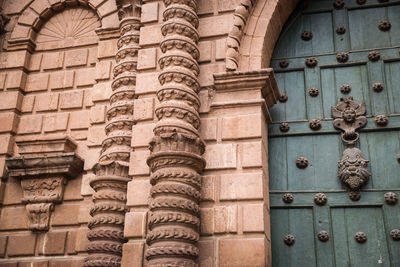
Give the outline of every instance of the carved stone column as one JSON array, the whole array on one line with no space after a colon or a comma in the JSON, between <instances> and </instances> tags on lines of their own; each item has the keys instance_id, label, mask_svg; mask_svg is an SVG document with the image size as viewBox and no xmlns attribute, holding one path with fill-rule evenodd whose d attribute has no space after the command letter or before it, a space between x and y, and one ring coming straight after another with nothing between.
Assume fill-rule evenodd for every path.
<instances>
[{"instance_id":1,"label":"carved stone column","mask_svg":"<svg viewBox=\"0 0 400 267\"><path fill-rule=\"evenodd\" d=\"M155 111L158 121L154 129L154 137L150 144L151 154L147 161L151 171L151 193L150 212L148 222L149 231L146 238L148 246L145 253L149 266L197 266L196 261L198 254L198 248L196 244L199 238L199 207L201 178L200 173L205 166L205 160L200 156L204 153L205 145L199 136L200 117L198 112L200 104L198 94L200 87L197 77L199 73L199 67L197 61L199 57L199 52L197 44L199 37L198 33L197 0L164 0L166 8L164 12L164 23L161 30L164 37L160 45L163 55L159 58L159 63L162 70L159 75L161 87L156 93L160 103Z\"/></svg>"},{"instance_id":2,"label":"carved stone column","mask_svg":"<svg viewBox=\"0 0 400 267\"><path fill-rule=\"evenodd\" d=\"M11 177L20 178L23 191L23 197L22 202L26 203L26 209L28 213L29 223L28 228L33 231L45 231L49 230L49 224L51 213L54 209L54 205L62 202L65 185L67 184L68 180L74 178L82 172L83 168L83 160L74 153L76 145L72 140L65 136L48 138L40 138L33 140L20 138L16 140L19 150L20 156L6 159L8 174Z\"/></svg>"},{"instance_id":3,"label":"carved stone column","mask_svg":"<svg viewBox=\"0 0 400 267\"><path fill-rule=\"evenodd\" d=\"M93 198L94 205L90 212L93 218L88 225L90 229L88 236L90 243L87 249L89 255L85 260L84 266L88 267L101 266L121 266L122 245L125 241L123 235L124 221L126 210L126 198L127 184L130 180L128 175L133 121L133 109L136 81L137 55L139 47L140 11L140 0L131 0L129 1L117 1L120 19L120 32L121 36L118 41L118 50L116 56L116 64L114 68L114 79L112 85L113 92L110 98L110 107L107 113L108 122L105 128L106 137L102 144L102 149L98 164L94 168L96 176L90 184L95 191Z\"/></svg>"}]
</instances>

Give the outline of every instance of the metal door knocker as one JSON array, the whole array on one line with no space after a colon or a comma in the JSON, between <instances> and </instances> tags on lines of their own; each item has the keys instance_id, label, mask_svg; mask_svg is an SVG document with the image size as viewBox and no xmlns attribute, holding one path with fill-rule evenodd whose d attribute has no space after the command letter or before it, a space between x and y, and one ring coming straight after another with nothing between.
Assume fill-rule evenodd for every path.
<instances>
[{"instance_id":1,"label":"metal door knocker","mask_svg":"<svg viewBox=\"0 0 400 267\"><path fill-rule=\"evenodd\" d=\"M355 143L360 139L360 135L356 130L363 128L367 124L367 120L365 116L366 112L366 106L364 102L361 103L354 101L352 97L347 98L342 98L341 101L331 108L332 116L334 119L333 124L335 128L343 131L341 138L346 147L343 153L342 158L338 163L338 178L350 189L349 196L354 202L360 199L360 188L367 183L371 175L370 171L368 169L367 165L369 161L363 157L361 150L355 147ZM359 197L354 197L356 195Z\"/></svg>"}]
</instances>

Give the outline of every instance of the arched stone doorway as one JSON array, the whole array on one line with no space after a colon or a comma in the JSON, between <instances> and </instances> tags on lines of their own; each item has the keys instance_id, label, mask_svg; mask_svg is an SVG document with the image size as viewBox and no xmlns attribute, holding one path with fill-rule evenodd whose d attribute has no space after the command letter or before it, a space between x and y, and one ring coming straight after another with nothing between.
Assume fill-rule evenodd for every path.
<instances>
[{"instance_id":1,"label":"arched stone doorway","mask_svg":"<svg viewBox=\"0 0 400 267\"><path fill-rule=\"evenodd\" d=\"M399 193L400 183L397 174L400 169L397 156L400 150L399 135L397 128L397 107L395 100L400 91L394 70L399 68L398 41L400 37L398 15L400 3L383 3L359 1L310 1L305 5L300 5L292 15L283 30L272 57L271 65L275 70L277 82L282 94L279 103L271 109L272 122L269 126L269 182L271 213L272 266L377 266L398 266L400 245L398 236L400 208L396 200ZM354 117L345 115L354 111Z\"/></svg>"}]
</instances>

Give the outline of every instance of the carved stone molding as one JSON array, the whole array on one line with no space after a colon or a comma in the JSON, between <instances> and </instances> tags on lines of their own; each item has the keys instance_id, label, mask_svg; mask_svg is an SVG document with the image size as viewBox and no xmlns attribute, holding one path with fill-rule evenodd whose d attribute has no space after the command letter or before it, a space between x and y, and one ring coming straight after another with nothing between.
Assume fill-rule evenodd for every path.
<instances>
[{"instance_id":1,"label":"carved stone molding","mask_svg":"<svg viewBox=\"0 0 400 267\"><path fill-rule=\"evenodd\" d=\"M90 230L87 236L90 242L87 248L89 256L85 258L84 267L105 266L119 267L121 264L122 246L125 241L123 234L125 215L127 211L126 203L127 195L127 184L130 180L128 173L131 149L132 127L134 123L133 118L133 109L135 93L139 44L140 18L141 1L137 0L116 0L120 22L120 36L117 42L118 49L116 53L116 64L113 70L114 78L111 86L113 91L110 97L110 107L107 112L107 123L104 129L107 137L103 140L99 160L94 169L96 176L90 183L95 192L92 197L93 205L90 211L92 218L88 225Z\"/></svg>"},{"instance_id":2,"label":"carved stone molding","mask_svg":"<svg viewBox=\"0 0 400 267\"><path fill-rule=\"evenodd\" d=\"M5 32L5 27L8 22L9 22L10 18L9 18L2 13L2 8L0 8L0 34Z\"/></svg>"},{"instance_id":3,"label":"carved stone molding","mask_svg":"<svg viewBox=\"0 0 400 267\"><path fill-rule=\"evenodd\" d=\"M149 147L151 153L147 161L151 171L151 181L152 185L148 225L149 231L146 237L147 246L145 256L148 261L148 266L197 266L196 262L199 252L197 245L199 238L199 228L200 222L199 209L201 178L200 174L205 166L205 160L201 157L205 150L205 144L199 135L200 120L199 113L200 102L198 96L200 85L198 80L199 70L198 62L199 54L198 42L199 38L197 28L199 23L197 14L198 0L163 0L166 7L164 14L164 22L160 30L164 37L160 44L160 48L163 53L160 57L159 64L162 71L158 74L161 86L157 92L157 96L160 102L155 111L158 121L154 129L154 135Z\"/></svg>"},{"instance_id":4,"label":"carved stone molding","mask_svg":"<svg viewBox=\"0 0 400 267\"><path fill-rule=\"evenodd\" d=\"M241 0L240 3L235 10L234 15L234 19L233 26L229 34L227 39L226 56L226 71L236 71L238 67L239 51L241 43L241 40L244 34L245 27L248 19L255 4L257 0Z\"/></svg>"},{"instance_id":5,"label":"carved stone molding","mask_svg":"<svg viewBox=\"0 0 400 267\"><path fill-rule=\"evenodd\" d=\"M23 197L22 202L26 204L26 209L28 213L29 223L28 228L33 231L47 231L49 228L49 220L55 204L62 202L63 198L64 188L68 181L81 173L83 169L83 160L74 153L76 146L69 137L58 137L49 139L43 138L35 140L25 140L17 139L17 143L20 156L6 159L6 162L9 176L17 178L21 180L21 186L23 190Z\"/></svg>"}]
</instances>

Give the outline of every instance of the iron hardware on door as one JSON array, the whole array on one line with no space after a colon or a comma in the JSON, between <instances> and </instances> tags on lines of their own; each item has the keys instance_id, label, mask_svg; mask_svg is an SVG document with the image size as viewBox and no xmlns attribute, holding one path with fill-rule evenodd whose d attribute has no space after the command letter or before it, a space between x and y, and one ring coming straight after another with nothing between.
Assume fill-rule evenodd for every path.
<instances>
[{"instance_id":1,"label":"iron hardware on door","mask_svg":"<svg viewBox=\"0 0 400 267\"><path fill-rule=\"evenodd\" d=\"M367 167L369 161L363 157L361 150L355 147L355 143L360 139L360 135L357 130L364 127L367 123L367 120L365 116L366 112L366 106L364 102L361 103L354 101L352 97L347 98L342 98L341 101L331 108L333 118L334 118L333 124L335 128L343 131L341 138L343 142L347 147L344 151L341 159L338 163L338 178L350 188L349 197L354 201L359 200L361 196L359 191L361 187L367 183L371 175L371 174Z\"/></svg>"}]
</instances>

